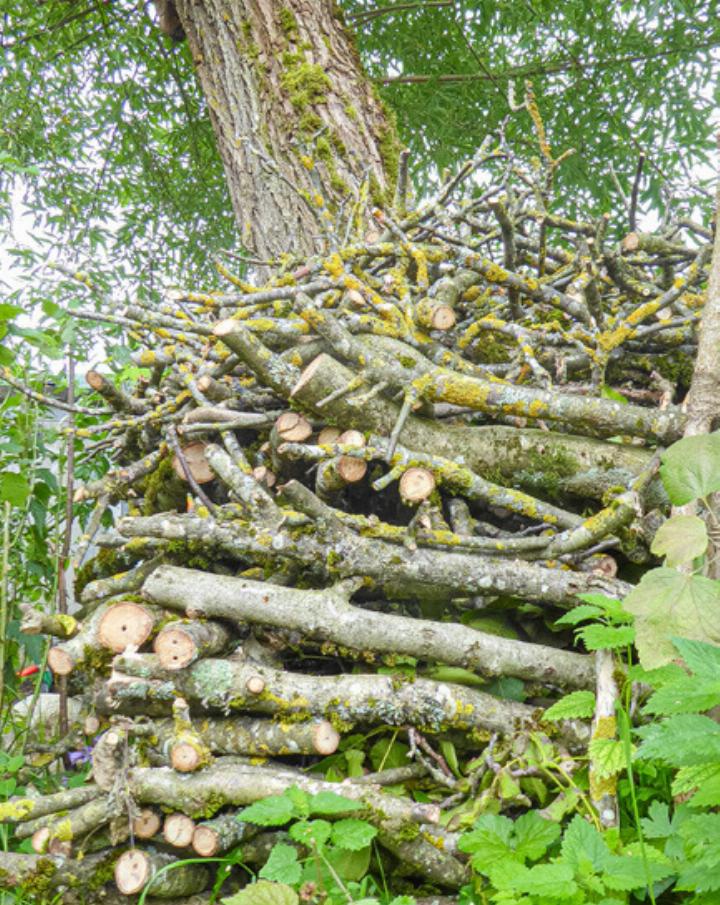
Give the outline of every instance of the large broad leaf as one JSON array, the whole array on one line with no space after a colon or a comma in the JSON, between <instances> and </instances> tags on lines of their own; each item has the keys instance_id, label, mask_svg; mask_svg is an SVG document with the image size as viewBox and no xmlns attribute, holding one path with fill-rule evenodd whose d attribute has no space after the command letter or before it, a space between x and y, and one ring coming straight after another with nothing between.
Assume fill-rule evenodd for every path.
<instances>
[{"instance_id":1,"label":"large broad leaf","mask_svg":"<svg viewBox=\"0 0 720 905\"><path fill-rule=\"evenodd\" d=\"M720 489L720 431L715 433L683 438L674 444L662 454L660 473L663 484L671 502L676 505L682 505Z\"/></svg>"},{"instance_id":2,"label":"large broad leaf","mask_svg":"<svg viewBox=\"0 0 720 905\"><path fill-rule=\"evenodd\" d=\"M666 565L671 566L677 566L687 563L704 554L707 548L709 539L704 521L696 515L675 515L662 524L656 533L651 545L651 551L657 555L666 557Z\"/></svg>"},{"instance_id":3,"label":"large broad leaf","mask_svg":"<svg viewBox=\"0 0 720 905\"><path fill-rule=\"evenodd\" d=\"M696 575L687 575L670 568L659 568L646 573L624 602L625 609L635 615L636 644L641 664L647 670L667 664L678 656L671 640L674 636L720 644L720 582Z\"/></svg>"},{"instance_id":4,"label":"large broad leaf","mask_svg":"<svg viewBox=\"0 0 720 905\"><path fill-rule=\"evenodd\" d=\"M290 887L284 884L262 880L246 887L238 893L222 900L222 905L298 905L299 901L297 893Z\"/></svg>"},{"instance_id":5,"label":"large broad leaf","mask_svg":"<svg viewBox=\"0 0 720 905\"><path fill-rule=\"evenodd\" d=\"M272 849L266 862L259 872L260 877L269 881L290 884L295 884L300 880L302 869L298 859L298 853L296 849L283 843L277 843Z\"/></svg>"},{"instance_id":6,"label":"large broad leaf","mask_svg":"<svg viewBox=\"0 0 720 905\"><path fill-rule=\"evenodd\" d=\"M6 472L0 475L0 501L5 502L9 502L12 506L22 507L25 503L30 493L30 486L26 478L22 475L11 472Z\"/></svg>"}]
</instances>

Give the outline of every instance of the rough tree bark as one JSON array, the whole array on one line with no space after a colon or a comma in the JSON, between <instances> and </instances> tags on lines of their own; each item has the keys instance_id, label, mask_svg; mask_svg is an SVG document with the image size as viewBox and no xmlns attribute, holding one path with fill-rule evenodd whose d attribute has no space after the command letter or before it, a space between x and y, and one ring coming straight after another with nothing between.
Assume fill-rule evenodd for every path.
<instances>
[{"instance_id":1,"label":"rough tree bark","mask_svg":"<svg viewBox=\"0 0 720 905\"><path fill-rule=\"evenodd\" d=\"M394 129L369 81L363 75L359 57L330 0L287 0L283 4L266 0L177 0L174 7L187 39L208 106L243 244L264 258L291 252L307 254L322 251L332 213L343 200L351 202L365 179L374 193L388 191L398 152Z\"/></svg>"}]
</instances>

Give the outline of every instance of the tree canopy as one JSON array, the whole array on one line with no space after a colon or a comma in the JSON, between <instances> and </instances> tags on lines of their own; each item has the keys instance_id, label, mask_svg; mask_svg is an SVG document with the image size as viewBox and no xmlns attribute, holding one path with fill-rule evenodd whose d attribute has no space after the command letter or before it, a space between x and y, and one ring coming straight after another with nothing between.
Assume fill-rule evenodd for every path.
<instances>
[{"instance_id":1,"label":"tree canopy","mask_svg":"<svg viewBox=\"0 0 720 905\"><path fill-rule=\"evenodd\" d=\"M717 97L717 47L720 43L720 27L711 2L573 2L450 0L388 4L346 0L337 9L355 35L367 71L398 118L401 137L411 150L411 169L420 188L473 153L484 136L502 123L531 78L554 150L576 149L561 171L559 185L586 207L591 201L599 215L623 193L630 195L640 168L641 205L658 209L681 185L683 198L692 202L705 198L697 173L710 148ZM195 79L187 46L158 33L151 4L119 0L48 3L13 2L6 5L1 42L4 65L0 136L2 213L7 227L20 207L33 215L35 235L47 237L69 261L101 261L117 275L151 287L156 278L207 272L215 252L236 244L236 233L204 100ZM534 139L528 117L509 120L508 139L519 149L533 153Z\"/></svg>"}]
</instances>

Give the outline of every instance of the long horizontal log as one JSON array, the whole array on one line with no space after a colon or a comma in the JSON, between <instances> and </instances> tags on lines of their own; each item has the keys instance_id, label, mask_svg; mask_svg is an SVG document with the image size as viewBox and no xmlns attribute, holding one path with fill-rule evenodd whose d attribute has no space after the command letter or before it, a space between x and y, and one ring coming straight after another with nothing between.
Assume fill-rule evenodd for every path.
<instances>
[{"instance_id":1,"label":"long horizontal log","mask_svg":"<svg viewBox=\"0 0 720 905\"><path fill-rule=\"evenodd\" d=\"M136 801L145 804L159 804L182 811L193 817L207 816L225 806L246 806L269 796L280 795L291 786L295 786L312 795L322 792L332 792L359 803L368 809L368 820L381 828L386 827L390 831L397 830L399 824L414 823L437 823L440 809L435 805L415 802L409 799L384 793L376 789L348 783L334 783L314 778L298 771L250 764L216 764L210 768L190 774L179 774L169 768L136 767L127 774L128 789Z\"/></svg>"},{"instance_id":2,"label":"long horizontal log","mask_svg":"<svg viewBox=\"0 0 720 905\"><path fill-rule=\"evenodd\" d=\"M186 700L222 710L244 710L282 716L321 717L341 726L381 722L397 726L411 725L432 732L452 730L511 734L522 727L527 730L537 725L537 709L517 702L501 699L464 686L419 678L399 682L393 676L368 674L317 676L289 672L255 664L207 658L182 671L170 672L163 669L153 655L137 654L115 658L115 671L107 687L118 703L141 699L169 699L180 693ZM576 746L586 740L588 730L584 724L566 721L560 730L566 743Z\"/></svg>"},{"instance_id":3,"label":"long horizontal log","mask_svg":"<svg viewBox=\"0 0 720 905\"><path fill-rule=\"evenodd\" d=\"M209 516L160 514L147 517L124 517L118 524L119 531L126 537L147 536L198 542L211 551L220 551L241 560L253 557L265 564L270 556L303 564L325 574L329 580L359 576L368 579L388 596L400 599L433 597L439 599L497 593L565 607L577 605L577 594L596 592L620 598L630 592L631 586L619 580L550 568L520 560L501 559L475 554L422 549L411 550L377 540L369 540L335 525L318 524L312 534L287 527L273 529L239 521L219 523Z\"/></svg>"},{"instance_id":4,"label":"long horizontal log","mask_svg":"<svg viewBox=\"0 0 720 905\"><path fill-rule=\"evenodd\" d=\"M0 823L14 823L37 818L78 807L97 798L100 793L98 786L93 783L35 798L17 796L6 802L0 803Z\"/></svg>"},{"instance_id":5,"label":"long horizontal log","mask_svg":"<svg viewBox=\"0 0 720 905\"><path fill-rule=\"evenodd\" d=\"M248 622L297 630L310 637L361 650L400 654L475 670L483 676L505 676L582 688L594 687L594 658L553 648L530 644L484 633L459 624L434 622L375 612L350 605L346 588L339 587L318 591L297 589L170 566L160 566L144 583L143 592L150 600L164 607L183 610L187 615L230 620L240 624Z\"/></svg>"},{"instance_id":6,"label":"long horizontal log","mask_svg":"<svg viewBox=\"0 0 720 905\"><path fill-rule=\"evenodd\" d=\"M66 890L77 889L97 889L102 886L101 876L117 859L119 852L115 850L105 850L78 860L46 855L35 855L0 851L0 888L20 893L24 888L31 889L34 895L39 896L41 902L44 895L52 899Z\"/></svg>"},{"instance_id":7,"label":"long horizontal log","mask_svg":"<svg viewBox=\"0 0 720 905\"><path fill-rule=\"evenodd\" d=\"M356 337L344 328L337 317L327 309L314 307L310 299L300 293L298 300L307 302L301 314L332 346L335 353L345 358L375 383L383 381L396 390L405 390L411 385L423 399L433 402L444 402L495 415L506 416L511 415L535 420L541 418L564 424L581 433L588 432L594 436L609 437L625 434L644 437L668 444L682 436L685 418L679 411L650 409L603 398L585 397L518 385L486 381L437 366L417 351L398 342L398 355L391 361L371 336ZM314 366L311 362L300 381L308 380L308 373ZM398 358L404 363L402 368L396 367Z\"/></svg>"},{"instance_id":8,"label":"long horizontal log","mask_svg":"<svg viewBox=\"0 0 720 905\"><path fill-rule=\"evenodd\" d=\"M514 428L498 425L475 427L453 425L409 415L400 435L400 441L404 446L463 463L483 477L501 474L510 485L541 492L544 481L556 491L601 499L606 491L618 485L627 486L650 462L652 452L641 447L531 428ZM389 437L398 421L400 406L377 395L366 405L355 405L352 395L339 395L327 404L319 406L330 394L343 391L355 376L354 372L326 354L322 354L307 368L293 390L292 397L296 403L338 425Z\"/></svg>"}]
</instances>

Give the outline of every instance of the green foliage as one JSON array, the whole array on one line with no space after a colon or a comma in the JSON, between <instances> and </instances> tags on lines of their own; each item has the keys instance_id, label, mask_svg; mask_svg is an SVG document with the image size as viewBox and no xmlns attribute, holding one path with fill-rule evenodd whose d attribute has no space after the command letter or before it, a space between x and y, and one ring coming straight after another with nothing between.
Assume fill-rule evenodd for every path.
<instances>
[{"instance_id":1,"label":"green foliage","mask_svg":"<svg viewBox=\"0 0 720 905\"><path fill-rule=\"evenodd\" d=\"M478 121L492 131L511 113L512 93L520 101L526 78L532 79L555 155L571 147L577 150L560 172L558 188L564 199L591 199L597 215L617 205L618 191L612 172L629 196L641 149L648 155L641 187L641 205L658 206L663 184L687 184L686 168L707 160L712 148L712 110L717 101L717 77L713 58L720 39L720 27L711 2L659 4L653 0L604 2L575 0L561 4L543 1L495 3L490 0L458 0L445 6L420 3L378 5L372 0L347 0L342 5L347 21L356 27L363 56L372 76L382 80L390 76L381 93L397 112L402 138L411 147L414 170L427 178L431 162L439 172L476 152ZM512 145L538 153L529 118L508 124L507 133Z\"/></svg>"},{"instance_id":2,"label":"green foliage","mask_svg":"<svg viewBox=\"0 0 720 905\"><path fill-rule=\"evenodd\" d=\"M675 515L668 519L658 530L651 545L651 551L657 555L666 557L667 566L680 566L704 555L707 549L709 540L705 524L702 519L694 515Z\"/></svg>"},{"instance_id":3,"label":"green foliage","mask_svg":"<svg viewBox=\"0 0 720 905\"><path fill-rule=\"evenodd\" d=\"M662 454L661 477L670 501L675 505L683 505L720 489L720 431L710 434L688 437L679 440Z\"/></svg>"}]
</instances>

